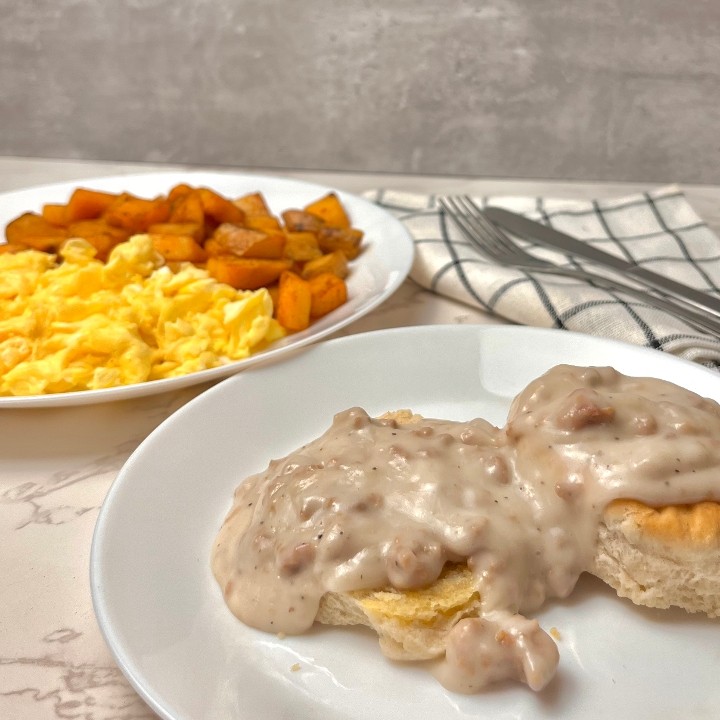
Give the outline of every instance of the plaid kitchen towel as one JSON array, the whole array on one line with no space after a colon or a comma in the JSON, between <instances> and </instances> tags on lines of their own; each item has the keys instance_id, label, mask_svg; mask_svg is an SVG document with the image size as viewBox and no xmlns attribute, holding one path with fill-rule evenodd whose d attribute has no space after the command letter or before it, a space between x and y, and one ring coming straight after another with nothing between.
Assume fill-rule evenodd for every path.
<instances>
[{"instance_id":1,"label":"plaid kitchen towel","mask_svg":"<svg viewBox=\"0 0 720 720\"><path fill-rule=\"evenodd\" d=\"M423 287L519 324L564 329L616 339L661 350L713 367L720 367L720 340L631 295L608 291L583 281L529 272L495 264L475 250L437 203L437 197L384 190L366 192L364 196L388 210L403 222L415 241L415 258L410 277ZM499 206L518 212L646 268L715 295L720 295L720 240L697 215L679 188L668 187L623 198L581 201L543 198L492 197L474 198L479 206ZM598 270L591 265L528 243L527 250L565 265Z\"/></svg>"}]
</instances>

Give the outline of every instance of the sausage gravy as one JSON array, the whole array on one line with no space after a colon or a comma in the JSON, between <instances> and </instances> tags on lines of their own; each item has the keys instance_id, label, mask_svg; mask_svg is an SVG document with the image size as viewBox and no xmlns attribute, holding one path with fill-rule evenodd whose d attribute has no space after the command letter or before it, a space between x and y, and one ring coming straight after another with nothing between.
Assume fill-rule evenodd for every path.
<instances>
[{"instance_id":1,"label":"sausage gravy","mask_svg":"<svg viewBox=\"0 0 720 720\"><path fill-rule=\"evenodd\" d=\"M424 419L410 425L371 417L359 407L340 412L323 435L241 483L213 548L212 569L230 609L244 624L275 633L302 633L312 626L324 593L388 587L407 589L426 587L437 579L446 563L466 562L474 575L482 602L479 616L459 620L447 637L445 657L436 661L435 674L448 689L471 693L497 680L513 676L538 691L552 679L558 663L558 647L535 620L527 618L549 598L566 598L592 561L601 512L613 499L630 498L655 506L720 500L720 405L663 380L627 377L612 369L558 366L528 385L512 402L506 426L500 429L479 418L465 422Z\"/></svg>"}]
</instances>

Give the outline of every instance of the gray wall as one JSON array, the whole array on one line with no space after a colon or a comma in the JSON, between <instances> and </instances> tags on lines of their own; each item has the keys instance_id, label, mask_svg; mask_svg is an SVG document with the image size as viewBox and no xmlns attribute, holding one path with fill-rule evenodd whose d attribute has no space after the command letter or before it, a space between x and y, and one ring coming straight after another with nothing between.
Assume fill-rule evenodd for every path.
<instances>
[{"instance_id":1,"label":"gray wall","mask_svg":"<svg viewBox=\"0 0 720 720\"><path fill-rule=\"evenodd\" d=\"M720 0L439 0L25 0L0 0L0 155L213 164L252 167L409 172L470 175L720 183Z\"/></svg>"}]
</instances>

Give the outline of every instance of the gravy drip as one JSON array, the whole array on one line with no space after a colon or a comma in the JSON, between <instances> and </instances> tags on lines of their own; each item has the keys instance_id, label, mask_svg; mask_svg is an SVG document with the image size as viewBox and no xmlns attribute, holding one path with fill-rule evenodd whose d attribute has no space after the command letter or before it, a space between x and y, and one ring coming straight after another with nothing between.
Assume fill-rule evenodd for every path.
<instances>
[{"instance_id":1,"label":"gravy drip","mask_svg":"<svg viewBox=\"0 0 720 720\"><path fill-rule=\"evenodd\" d=\"M591 566L602 509L614 499L631 498L654 506L720 500L720 405L662 380L627 377L610 368L558 366L528 385L513 401L505 428L496 428L480 418L465 422L424 419L411 425L371 417L359 407L339 413L325 434L243 482L236 490L233 507L220 530L213 552L212 567L230 610L246 624L266 631L296 634L311 628L324 593L388 587L407 589L425 587L438 578L446 562L467 562L476 579L482 605L479 617L460 620L448 634L445 657L438 660L435 674L448 689L471 693L494 681L513 676L539 690L554 676L559 654L550 636L525 615L538 610L547 598L564 598L571 593L581 573Z\"/></svg>"}]
</instances>

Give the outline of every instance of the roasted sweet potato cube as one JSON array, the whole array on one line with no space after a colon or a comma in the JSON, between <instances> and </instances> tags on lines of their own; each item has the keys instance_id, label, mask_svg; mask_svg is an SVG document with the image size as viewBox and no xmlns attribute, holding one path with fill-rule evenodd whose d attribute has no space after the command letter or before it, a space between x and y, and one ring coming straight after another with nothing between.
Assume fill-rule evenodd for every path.
<instances>
[{"instance_id":1,"label":"roasted sweet potato cube","mask_svg":"<svg viewBox=\"0 0 720 720\"><path fill-rule=\"evenodd\" d=\"M190 223L205 228L205 215L200 194L196 189L191 191L181 195L172 202L170 214L167 221L171 223L180 224Z\"/></svg>"},{"instance_id":2,"label":"roasted sweet potato cube","mask_svg":"<svg viewBox=\"0 0 720 720\"><path fill-rule=\"evenodd\" d=\"M157 223L148 227L148 234L169 235L192 236L198 243L202 242L204 234L204 229L202 225L193 223Z\"/></svg>"},{"instance_id":3,"label":"roasted sweet potato cube","mask_svg":"<svg viewBox=\"0 0 720 720\"><path fill-rule=\"evenodd\" d=\"M24 213L11 221L6 227L6 238L8 242L18 242L25 236L53 230L61 236L64 232L55 227L44 218L36 213Z\"/></svg>"},{"instance_id":4,"label":"roasted sweet potato cube","mask_svg":"<svg viewBox=\"0 0 720 720\"><path fill-rule=\"evenodd\" d=\"M52 253L56 252L57 250L67 238L67 235L44 235L40 234L36 235L26 236L23 241L24 245L29 249L33 249L45 252Z\"/></svg>"},{"instance_id":5,"label":"roasted sweet potato cube","mask_svg":"<svg viewBox=\"0 0 720 720\"><path fill-rule=\"evenodd\" d=\"M351 228L346 230L326 227L321 229L318 233L318 241L320 249L325 253L330 253L338 250L342 251L349 260L355 259L360 254L363 232L357 229Z\"/></svg>"},{"instance_id":6,"label":"roasted sweet potato cube","mask_svg":"<svg viewBox=\"0 0 720 720\"><path fill-rule=\"evenodd\" d=\"M322 256L322 253L318 245L318 240L316 235L311 232L292 232L286 231L285 234L287 240L284 251L285 256L297 262L306 262Z\"/></svg>"},{"instance_id":7,"label":"roasted sweet potato cube","mask_svg":"<svg viewBox=\"0 0 720 720\"><path fill-rule=\"evenodd\" d=\"M245 213L235 204L212 190L205 188L200 188L199 193L205 214L211 217L217 224L226 223L244 224L245 219Z\"/></svg>"},{"instance_id":8,"label":"roasted sweet potato cube","mask_svg":"<svg viewBox=\"0 0 720 720\"><path fill-rule=\"evenodd\" d=\"M118 200L118 194L92 190L84 188L77 188L72 194L66 208L65 222L69 224L75 222L82 220L99 218Z\"/></svg>"},{"instance_id":9,"label":"roasted sweet potato cube","mask_svg":"<svg viewBox=\"0 0 720 720\"><path fill-rule=\"evenodd\" d=\"M256 216L271 216L271 212L265 200L264 196L260 193L251 193L238 198L232 202L243 211L247 217Z\"/></svg>"},{"instance_id":10,"label":"roasted sweet potato cube","mask_svg":"<svg viewBox=\"0 0 720 720\"><path fill-rule=\"evenodd\" d=\"M317 275L325 273L330 273L342 278L348 277L348 262L346 257L342 251L337 250L321 256L304 264L302 269L301 276L305 279L309 279Z\"/></svg>"},{"instance_id":11,"label":"roasted sweet potato cube","mask_svg":"<svg viewBox=\"0 0 720 720\"><path fill-rule=\"evenodd\" d=\"M278 259L282 257L287 238L281 233L275 233L269 234L228 223L224 223L215 230L211 239L207 241L208 251L211 255L230 255L251 258Z\"/></svg>"},{"instance_id":12,"label":"roasted sweet potato cube","mask_svg":"<svg viewBox=\"0 0 720 720\"><path fill-rule=\"evenodd\" d=\"M110 225L123 228L135 234L146 232L151 225L168 221L170 213L170 204L166 199L161 197L151 200L125 195L116 200L107 210L103 216Z\"/></svg>"},{"instance_id":13,"label":"roasted sweet potato cube","mask_svg":"<svg viewBox=\"0 0 720 720\"><path fill-rule=\"evenodd\" d=\"M149 233L154 249L163 256L167 262L180 262L203 263L207 258L207 253L199 243L190 235L182 235Z\"/></svg>"},{"instance_id":14,"label":"roasted sweet potato cube","mask_svg":"<svg viewBox=\"0 0 720 720\"><path fill-rule=\"evenodd\" d=\"M306 206L305 211L322 218L326 226L339 229L350 229L351 223L341 202L335 193L331 192L322 198Z\"/></svg>"},{"instance_id":15,"label":"roasted sweet potato cube","mask_svg":"<svg viewBox=\"0 0 720 720\"><path fill-rule=\"evenodd\" d=\"M252 257L272 259L278 259L283 257L283 253L286 242L286 238L282 232L268 232L263 240L259 243L255 243L245 254L246 257Z\"/></svg>"},{"instance_id":16,"label":"roasted sweet potato cube","mask_svg":"<svg viewBox=\"0 0 720 720\"><path fill-rule=\"evenodd\" d=\"M95 220L86 220L73 223L68 226L69 236L85 238L90 235L103 234L112 237L117 243L126 240L130 235L129 231L123 228L112 226L103 219L97 219Z\"/></svg>"},{"instance_id":17,"label":"roasted sweet potato cube","mask_svg":"<svg viewBox=\"0 0 720 720\"><path fill-rule=\"evenodd\" d=\"M312 318L322 317L343 304L347 301L347 287L345 281L336 275L329 273L324 273L313 277L307 281L310 289L311 297L311 308L310 313Z\"/></svg>"},{"instance_id":18,"label":"roasted sweet potato cube","mask_svg":"<svg viewBox=\"0 0 720 720\"><path fill-rule=\"evenodd\" d=\"M181 197L188 194L193 191L192 187L184 183L175 185L169 192L168 195L168 200L172 203L179 199Z\"/></svg>"},{"instance_id":19,"label":"roasted sweet potato cube","mask_svg":"<svg viewBox=\"0 0 720 720\"><path fill-rule=\"evenodd\" d=\"M54 226L41 216L35 213L26 213L11 221L7 226L5 232L7 242L14 245L19 245L32 248L37 250L54 252L60 244L68 235L67 229Z\"/></svg>"},{"instance_id":20,"label":"roasted sweet potato cube","mask_svg":"<svg viewBox=\"0 0 720 720\"><path fill-rule=\"evenodd\" d=\"M203 247L209 257L216 257L225 256L238 257L231 254L221 245L216 241L211 238L206 240Z\"/></svg>"},{"instance_id":21,"label":"roasted sweet potato cube","mask_svg":"<svg viewBox=\"0 0 720 720\"><path fill-rule=\"evenodd\" d=\"M293 232L311 232L316 233L324 227L322 219L317 216L302 210L291 209L283 212L282 217L288 231Z\"/></svg>"},{"instance_id":22,"label":"roasted sweet potato cube","mask_svg":"<svg viewBox=\"0 0 720 720\"><path fill-rule=\"evenodd\" d=\"M277 232L282 230L282 226L277 218L271 215L247 215L243 224L243 225L248 228L265 232Z\"/></svg>"},{"instance_id":23,"label":"roasted sweet potato cube","mask_svg":"<svg viewBox=\"0 0 720 720\"><path fill-rule=\"evenodd\" d=\"M293 272L285 271L280 275L276 313L277 320L285 329L294 332L306 329L310 323L311 301L311 292L309 283Z\"/></svg>"},{"instance_id":24,"label":"roasted sweet potato cube","mask_svg":"<svg viewBox=\"0 0 720 720\"><path fill-rule=\"evenodd\" d=\"M238 289L254 290L276 282L283 271L289 269L291 262L286 260L240 258L229 256L217 256L208 258L207 267L209 273L217 280Z\"/></svg>"},{"instance_id":25,"label":"roasted sweet potato cube","mask_svg":"<svg viewBox=\"0 0 720 720\"><path fill-rule=\"evenodd\" d=\"M50 224L58 226L65 226L67 223L67 206L63 204L45 204L42 209L42 217L50 223Z\"/></svg>"}]
</instances>

